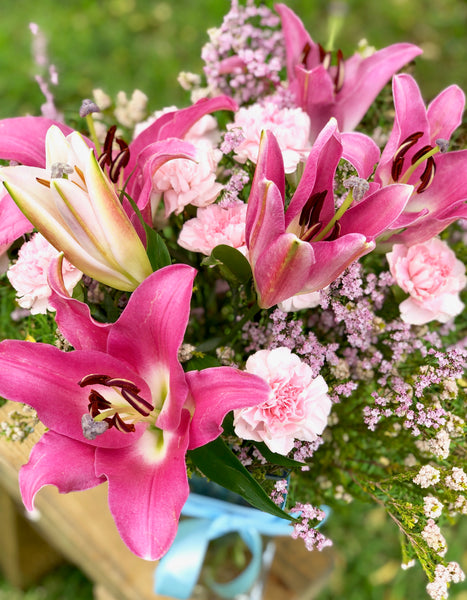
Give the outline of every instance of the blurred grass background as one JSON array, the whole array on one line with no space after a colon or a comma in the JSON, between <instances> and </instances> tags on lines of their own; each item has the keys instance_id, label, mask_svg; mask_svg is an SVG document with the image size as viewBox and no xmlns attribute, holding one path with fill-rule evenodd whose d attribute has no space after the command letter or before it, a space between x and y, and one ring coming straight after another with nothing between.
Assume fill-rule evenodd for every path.
<instances>
[{"instance_id":1,"label":"blurred grass background","mask_svg":"<svg viewBox=\"0 0 467 600\"><path fill-rule=\"evenodd\" d=\"M3 7L0 23L0 118L28 114L40 114L40 105L44 100L34 79L37 68L32 61L29 22L36 22L48 40L48 56L59 72L59 85L53 89L57 105L68 116L75 116L83 98L90 97L93 88L99 87L113 96L121 89L130 94L137 87L149 95L149 110L155 110L167 105L188 105L188 98L175 79L181 70L201 72L200 49L207 40L206 28L219 26L231 3L227 0L174 0L170 2L150 0L70 0L66 3L53 0L18 0ZM467 90L467 2L463 0L387 0L377 3L372 0L348 0L346 20L336 43L348 56L362 37L378 48L400 41L410 41L424 48L424 56L417 58L415 75L427 101L452 82ZM402 600L424 598L425 578L419 567L405 572L400 570L400 555L397 530L378 510L351 503L328 521L327 534L333 539L338 555L338 563L331 583L317 598L321 600ZM39 585L25 592L15 590L0 578L0 600L92 600L92 587L85 577L72 567L63 567L45 578ZM314 40L326 45L330 3L314 0L290 0L286 3L301 17ZM463 569L467 569L466 522L452 533L449 560L462 560ZM450 599L467 600L467 584L453 587ZM8 315L13 307L13 296L8 294L1 297L2 315ZM16 337L9 321L0 332L1 337Z\"/></svg>"},{"instance_id":2,"label":"blurred grass background","mask_svg":"<svg viewBox=\"0 0 467 600\"><path fill-rule=\"evenodd\" d=\"M119 89L129 92L138 87L150 97L150 108L154 110L170 104L184 105L188 103L187 94L177 85L176 76L181 70L201 72L200 49L207 40L206 29L220 24L230 5L229 0L176 0L168 1L146 0L70 0L66 3L53 0L16 0L2 11L0 22L0 117L29 113L38 114L42 96L32 77L36 70L31 57L31 36L28 26L29 22L36 22L48 38L48 54L59 71L60 83L54 90L58 106L68 114L76 112L82 98L89 97L94 87L101 87L114 96ZM416 75L426 99L430 99L451 82L467 89L467 3L463 0L387 0L378 3L371 0L348 0L337 4L346 9L346 19L336 43L348 55L352 53L358 41L363 38L378 48L400 41L410 41L424 48L424 56L417 59ZM301 0L289 0L288 5L299 14L314 40L326 45L328 33L327 19L332 2Z\"/></svg>"}]
</instances>

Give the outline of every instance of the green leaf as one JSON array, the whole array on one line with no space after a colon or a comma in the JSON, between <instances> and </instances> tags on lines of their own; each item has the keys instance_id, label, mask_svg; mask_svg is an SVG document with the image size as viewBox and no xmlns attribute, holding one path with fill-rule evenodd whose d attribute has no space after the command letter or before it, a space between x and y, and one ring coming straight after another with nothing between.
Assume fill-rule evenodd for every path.
<instances>
[{"instance_id":1,"label":"green leaf","mask_svg":"<svg viewBox=\"0 0 467 600\"><path fill-rule=\"evenodd\" d=\"M220 361L216 357L209 355L203 356L195 356L186 362L186 366L185 370L188 371L197 370L201 370L212 367L217 367L221 365Z\"/></svg>"},{"instance_id":2,"label":"green leaf","mask_svg":"<svg viewBox=\"0 0 467 600\"><path fill-rule=\"evenodd\" d=\"M292 468L303 467L305 463L294 460L287 457L283 455L273 452L269 449L265 443L261 442L252 442L256 447L262 455L269 463L287 468Z\"/></svg>"},{"instance_id":3,"label":"green leaf","mask_svg":"<svg viewBox=\"0 0 467 600\"><path fill-rule=\"evenodd\" d=\"M155 231L146 225L145 229L147 241L147 246L146 251L152 267L155 271L172 263L170 254L165 243L160 235Z\"/></svg>"},{"instance_id":4,"label":"green leaf","mask_svg":"<svg viewBox=\"0 0 467 600\"><path fill-rule=\"evenodd\" d=\"M204 475L219 485L240 495L254 507L262 511L292 521L296 520L276 505L261 486L251 475L220 437L215 440L197 449L188 452L189 457Z\"/></svg>"},{"instance_id":5,"label":"green leaf","mask_svg":"<svg viewBox=\"0 0 467 600\"><path fill-rule=\"evenodd\" d=\"M211 256L222 263L227 270L231 273L233 277L241 283L246 283L251 279L252 275L250 264L243 254L239 250L227 245L222 244L215 247L212 251Z\"/></svg>"},{"instance_id":6,"label":"green leaf","mask_svg":"<svg viewBox=\"0 0 467 600\"><path fill-rule=\"evenodd\" d=\"M146 236L146 251L153 270L155 271L171 264L171 257L166 245L161 236L157 232L147 225L142 215L140 210L133 199L124 191L122 193L128 200L144 229Z\"/></svg>"}]
</instances>

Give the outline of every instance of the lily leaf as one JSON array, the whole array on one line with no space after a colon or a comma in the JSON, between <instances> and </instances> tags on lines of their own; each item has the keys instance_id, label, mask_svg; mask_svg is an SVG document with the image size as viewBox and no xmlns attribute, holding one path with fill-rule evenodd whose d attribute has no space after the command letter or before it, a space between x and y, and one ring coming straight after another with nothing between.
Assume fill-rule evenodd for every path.
<instances>
[{"instance_id":1,"label":"lily leaf","mask_svg":"<svg viewBox=\"0 0 467 600\"><path fill-rule=\"evenodd\" d=\"M250 264L243 254L237 249L227 245L222 244L217 246L212 250L211 257L221 262L224 266L231 273L233 277L241 283L246 283L251 279L252 275Z\"/></svg>"},{"instance_id":2,"label":"lily leaf","mask_svg":"<svg viewBox=\"0 0 467 600\"><path fill-rule=\"evenodd\" d=\"M273 452L269 449L265 443L261 442L253 442L253 443L262 455L269 463L287 468L292 468L303 467L305 463L291 459L283 455Z\"/></svg>"},{"instance_id":3,"label":"lily leaf","mask_svg":"<svg viewBox=\"0 0 467 600\"><path fill-rule=\"evenodd\" d=\"M172 263L171 257L166 245L161 236L157 232L147 225L138 207L133 199L125 192L123 193L130 203L144 229L147 243L146 250L149 260L154 271L169 265Z\"/></svg>"},{"instance_id":4,"label":"lily leaf","mask_svg":"<svg viewBox=\"0 0 467 600\"><path fill-rule=\"evenodd\" d=\"M187 361L185 371L200 370L212 367L217 367L221 365L220 361L215 357L210 355L198 356L195 355L194 357Z\"/></svg>"},{"instance_id":5,"label":"lily leaf","mask_svg":"<svg viewBox=\"0 0 467 600\"><path fill-rule=\"evenodd\" d=\"M290 521L295 521L293 517L278 507L259 484L251 475L220 437L209 443L187 453L192 461L206 477L227 489L240 495L255 508Z\"/></svg>"}]
</instances>

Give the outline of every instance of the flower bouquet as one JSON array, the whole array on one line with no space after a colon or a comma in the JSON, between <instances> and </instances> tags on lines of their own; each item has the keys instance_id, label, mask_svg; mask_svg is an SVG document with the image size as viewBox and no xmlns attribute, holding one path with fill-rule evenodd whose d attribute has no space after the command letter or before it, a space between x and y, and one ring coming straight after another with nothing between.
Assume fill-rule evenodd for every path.
<instances>
[{"instance_id":1,"label":"flower bouquet","mask_svg":"<svg viewBox=\"0 0 467 600\"><path fill-rule=\"evenodd\" d=\"M0 120L0 178L3 183L0 235L5 285L13 285L19 307L11 316L29 337L0 343L0 396L32 407L47 429L20 473L19 486L28 511L41 487L50 483L66 494L109 482L108 504L122 539L135 554L150 561L167 557L180 542L179 519L190 495L190 482L204 478L243 498L260 516L256 529L271 536L284 529L312 550L332 544L318 528L328 505L335 511L354 498L383 506L400 531L403 568L419 560L428 578L427 593L432 599L447 599L450 585L465 579L459 563L446 560L447 544L440 528L467 513L465 426L466 321L462 296L465 292L467 155L461 126L465 97L459 86L448 86L427 107L409 66L422 50L404 42L377 51L364 44L350 57L314 42L298 16L283 3L270 8L233 1L230 11L203 49L204 74L180 73L179 82L192 96L188 108L166 108L146 119L144 93L120 94L115 102L100 89L82 103L72 129L56 109L47 80L39 81L46 96L41 115ZM3 435L22 440L31 429L28 419L1 424ZM250 550L257 543L245 534Z\"/></svg>"}]
</instances>

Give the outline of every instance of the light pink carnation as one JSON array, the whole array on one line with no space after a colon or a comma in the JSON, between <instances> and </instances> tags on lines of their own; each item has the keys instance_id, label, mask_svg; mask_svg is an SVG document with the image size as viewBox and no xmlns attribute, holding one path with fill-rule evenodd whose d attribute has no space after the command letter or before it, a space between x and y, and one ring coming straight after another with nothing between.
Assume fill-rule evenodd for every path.
<instances>
[{"instance_id":1,"label":"light pink carnation","mask_svg":"<svg viewBox=\"0 0 467 600\"><path fill-rule=\"evenodd\" d=\"M245 225L247 205L242 202L234 202L225 207L215 204L197 210L197 217L185 222L178 238L179 245L188 250L210 255L214 247L220 244L228 245L238 249L245 255L247 250L245 239Z\"/></svg>"},{"instance_id":2,"label":"light pink carnation","mask_svg":"<svg viewBox=\"0 0 467 600\"><path fill-rule=\"evenodd\" d=\"M404 245L394 245L392 251L386 255L388 260L391 272L397 283L410 297L400 304L401 317L404 322L419 325L435 320L445 323L462 312L464 306L459 297L459 293L466 285L465 267L446 243L438 238L433 238L429 241L408 247Z\"/></svg>"},{"instance_id":3,"label":"light pink carnation","mask_svg":"<svg viewBox=\"0 0 467 600\"><path fill-rule=\"evenodd\" d=\"M51 293L47 280L48 271L51 262L59 253L41 234L37 233L31 237L30 241L24 243L19 250L17 262L9 268L7 275L11 284L17 292L17 302L23 308L29 309L32 314L45 314L47 310L55 310L48 305L48 299ZM72 265L65 259L63 263L63 276L66 289L71 294L75 286L82 277L82 272Z\"/></svg>"},{"instance_id":4,"label":"light pink carnation","mask_svg":"<svg viewBox=\"0 0 467 600\"><path fill-rule=\"evenodd\" d=\"M236 434L241 438L264 442L273 451L286 456L293 448L295 439L312 442L324 431L331 408L331 400L327 394L328 388L322 376L313 378L313 370L288 348L281 347L271 350L261 350L250 357L246 364L246 371L256 374L268 382L271 387L271 394L269 400L257 406L234 411L234 424Z\"/></svg>"},{"instance_id":5,"label":"light pink carnation","mask_svg":"<svg viewBox=\"0 0 467 600\"><path fill-rule=\"evenodd\" d=\"M307 114L299 108L286 108L280 109L273 103L266 104L255 104L248 107L242 107L237 112L233 123L226 125L229 130L240 128L245 138L241 144L235 148L237 162L244 163L249 160L256 164L259 149L261 134L263 130L273 131L283 155L285 172L294 173L299 162L306 159L311 147L309 139L310 133L310 120Z\"/></svg>"},{"instance_id":6,"label":"light pink carnation","mask_svg":"<svg viewBox=\"0 0 467 600\"><path fill-rule=\"evenodd\" d=\"M210 143L204 140L196 142L197 150L197 162L187 159L176 159L169 161L156 171L153 176L153 191L155 195L154 201L159 201L163 194L165 209L165 216L168 217L171 213L180 214L189 203L198 207L204 207L214 202L219 194L223 186L216 181L217 157Z\"/></svg>"}]
</instances>

